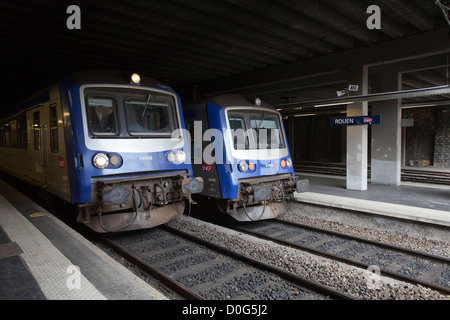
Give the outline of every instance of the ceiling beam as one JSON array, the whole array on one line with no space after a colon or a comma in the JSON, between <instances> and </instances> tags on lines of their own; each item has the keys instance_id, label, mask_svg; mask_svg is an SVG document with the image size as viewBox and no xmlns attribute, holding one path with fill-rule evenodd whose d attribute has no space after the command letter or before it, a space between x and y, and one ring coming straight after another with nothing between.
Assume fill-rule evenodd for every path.
<instances>
[{"instance_id":1,"label":"ceiling beam","mask_svg":"<svg viewBox=\"0 0 450 320\"><path fill-rule=\"evenodd\" d=\"M441 28L401 38L386 41L352 49L315 58L303 60L278 66L269 67L263 70L259 70L240 75L222 78L215 81L210 81L204 84L207 93L211 94L226 91L240 90L241 88L256 84L261 85L278 81L327 72L338 69L347 68L351 66L362 66L367 65L374 66L409 60L419 57L431 56L440 53L449 52L447 28Z\"/></svg>"}]
</instances>

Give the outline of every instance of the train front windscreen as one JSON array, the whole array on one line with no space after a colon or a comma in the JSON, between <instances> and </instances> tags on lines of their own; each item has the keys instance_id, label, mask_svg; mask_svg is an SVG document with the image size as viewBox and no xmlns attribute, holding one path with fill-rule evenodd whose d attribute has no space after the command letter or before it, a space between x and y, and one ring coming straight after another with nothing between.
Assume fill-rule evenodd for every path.
<instances>
[{"instance_id":1,"label":"train front windscreen","mask_svg":"<svg viewBox=\"0 0 450 320\"><path fill-rule=\"evenodd\" d=\"M286 146L280 119L278 113L273 112L261 111L235 110L230 110L228 113L228 118L230 129L232 130L234 150L251 150L280 149Z\"/></svg>"},{"instance_id":2,"label":"train front windscreen","mask_svg":"<svg viewBox=\"0 0 450 320\"><path fill-rule=\"evenodd\" d=\"M85 91L85 97L86 111L89 133L92 138L106 138L110 137L137 138L170 138L173 132L180 128L176 107L175 100L173 96L151 91L142 90L109 89L103 88L90 88Z\"/></svg>"}]
</instances>

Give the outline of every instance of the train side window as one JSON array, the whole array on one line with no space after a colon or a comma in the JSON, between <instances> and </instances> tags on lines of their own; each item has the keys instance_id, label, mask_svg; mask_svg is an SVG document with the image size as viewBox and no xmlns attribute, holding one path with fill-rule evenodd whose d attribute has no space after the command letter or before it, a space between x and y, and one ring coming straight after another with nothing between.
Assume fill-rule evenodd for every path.
<instances>
[{"instance_id":1,"label":"train side window","mask_svg":"<svg viewBox=\"0 0 450 320\"><path fill-rule=\"evenodd\" d=\"M56 104L52 104L49 108L49 114L50 134L50 147L52 152L57 153L58 151L58 124Z\"/></svg>"},{"instance_id":2,"label":"train side window","mask_svg":"<svg viewBox=\"0 0 450 320\"><path fill-rule=\"evenodd\" d=\"M40 111L35 111L33 114L33 125L34 143L34 149L36 150L40 150Z\"/></svg>"},{"instance_id":3,"label":"train side window","mask_svg":"<svg viewBox=\"0 0 450 320\"><path fill-rule=\"evenodd\" d=\"M1 146L9 148L10 146L10 132L11 134L10 127L10 123L9 121L2 123L2 129L1 127L2 132L1 135L2 140L1 142Z\"/></svg>"},{"instance_id":4,"label":"train side window","mask_svg":"<svg viewBox=\"0 0 450 320\"><path fill-rule=\"evenodd\" d=\"M14 119L10 121L10 128L11 132L10 137L10 146L13 147L18 147L18 128L17 119Z\"/></svg>"},{"instance_id":5,"label":"train side window","mask_svg":"<svg viewBox=\"0 0 450 320\"><path fill-rule=\"evenodd\" d=\"M0 147L6 147L6 131L7 127L5 123L3 122L1 123L0 124Z\"/></svg>"},{"instance_id":6,"label":"train side window","mask_svg":"<svg viewBox=\"0 0 450 320\"><path fill-rule=\"evenodd\" d=\"M26 149L27 149L27 143L28 145L27 138L27 124L26 113L22 114L18 117L18 144L19 148Z\"/></svg>"}]
</instances>

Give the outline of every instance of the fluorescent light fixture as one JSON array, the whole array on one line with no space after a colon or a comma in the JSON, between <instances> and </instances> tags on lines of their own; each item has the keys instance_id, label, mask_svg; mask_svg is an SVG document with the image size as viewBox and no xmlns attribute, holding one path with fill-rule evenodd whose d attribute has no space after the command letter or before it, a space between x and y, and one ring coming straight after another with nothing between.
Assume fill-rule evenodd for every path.
<instances>
[{"instance_id":1,"label":"fluorescent light fixture","mask_svg":"<svg viewBox=\"0 0 450 320\"><path fill-rule=\"evenodd\" d=\"M436 104L425 104L421 105L419 104L417 105L407 105L402 107L402 109L409 109L420 108L435 107L438 105Z\"/></svg>"},{"instance_id":2,"label":"fluorescent light fixture","mask_svg":"<svg viewBox=\"0 0 450 320\"><path fill-rule=\"evenodd\" d=\"M315 116L318 114L302 114L300 115L296 115L293 117L306 117L311 116Z\"/></svg>"},{"instance_id":3,"label":"fluorescent light fixture","mask_svg":"<svg viewBox=\"0 0 450 320\"><path fill-rule=\"evenodd\" d=\"M354 102L337 102L339 103L335 103L325 104L317 105L313 106L316 108L323 107L335 106L344 105L354 104Z\"/></svg>"}]
</instances>

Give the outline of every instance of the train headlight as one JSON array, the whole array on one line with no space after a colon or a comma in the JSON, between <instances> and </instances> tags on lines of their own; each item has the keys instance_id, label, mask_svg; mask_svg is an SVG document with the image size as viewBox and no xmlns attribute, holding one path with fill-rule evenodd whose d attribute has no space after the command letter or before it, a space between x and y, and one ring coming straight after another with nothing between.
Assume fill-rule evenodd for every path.
<instances>
[{"instance_id":1,"label":"train headlight","mask_svg":"<svg viewBox=\"0 0 450 320\"><path fill-rule=\"evenodd\" d=\"M166 157L167 161L172 163L175 162L176 156L175 152L171 152L167 154Z\"/></svg>"},{"instance_id":2,"label":"train headlight","mask_svg":"<svg viewBox=\"0 0 450 320\"><path fill-rule=\"evenodd\" d=\"M173 151L167 154L166 157L167 161L171 162L172 163L179 164L183 163L187 160L187 156L185 152L180 150L181 151Z\"/></svg>"},{"instance_id":3,"label":"train headlight","mask_svg":"<svg viewBox=\"0 0 450 320\"><path fill-rule=\"evenodd\" d=\"M291 168L293 164L292 160L291 158L287 158L286 161L286 166L287 168Z\"/></svg>"},{"instance_id":4,"label":"train headlight","mask_svg":"<svg viewBox=\"0 0 450 320\"><path fill-rule=\"evenodd\" d=\"M176 162L182 164L180 163L184 163L186 161L187 157L185 152L180 150L176 154Z\"/></svg>"},{"instance_id":5,"label":"train headlight","mask_svg":"<svg viewBox=\"0 0 450 320\"><path fill-rule=\"evenodd\" d=\"M109 158L109 161L112 166L116 166L120 164L121 160L120 156L115 154L113 155Z\"/></svg>"},{"instance_id":6,"label":"train headlight","mask_svg":"<svg viewBox=\"0 0 450 320\"><path fill-rule=\"evenodd\" d=\"M108 166L109 162L109 159L107 155L103 153L97 153L93 158L93 163L96 168L102 169Z\"/></svg>"},{"instance_id":7,"label":"train headlight","mask_svg":"<svg viewBox=\"0 0 450 320\"><path fill-rule=\"evenodd\" d=\"M249 168L249 166L247 162L245 161L241 161L238 166L239 170L243 173L247 172Z\"/></svg>"}]
</instances>

